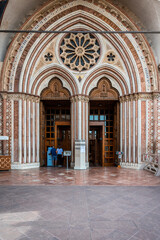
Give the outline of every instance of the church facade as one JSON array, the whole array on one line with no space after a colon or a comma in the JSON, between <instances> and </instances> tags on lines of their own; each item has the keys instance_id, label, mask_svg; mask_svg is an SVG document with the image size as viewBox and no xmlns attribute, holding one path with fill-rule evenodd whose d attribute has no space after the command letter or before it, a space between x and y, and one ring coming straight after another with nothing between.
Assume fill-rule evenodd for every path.
<instances>
[{"instance_id":1,"label":"church facade","mask_svg":"<svg viewBox=\"0 0 160 240\"><path fill-rule=\"evenodd\" d=\"M20 169L47 166L47 153L48 147L61 145L64 150L71 150L72 154L70 166L76 169L85 169L91 166L113 166L116 157L115 151L123 151L122 167L141 168L143 153L157 153L160 146L160 102L158 69L153 52L146 37L142 34L108 34L103 31L139 31L141 27L137 23L136 17L128 10L110 0L84 0L70 0L60 1L54 0L46 3L31 15L21 27L21 30L39 30L58 31L53 33L17 33L12 40L8 48L1 71L0 86L0 135L9 136L10 143L0 143L0 154L11 152L12 169ZM104 33L95 33L97 31Z\"/></svg>"}]
</instances>

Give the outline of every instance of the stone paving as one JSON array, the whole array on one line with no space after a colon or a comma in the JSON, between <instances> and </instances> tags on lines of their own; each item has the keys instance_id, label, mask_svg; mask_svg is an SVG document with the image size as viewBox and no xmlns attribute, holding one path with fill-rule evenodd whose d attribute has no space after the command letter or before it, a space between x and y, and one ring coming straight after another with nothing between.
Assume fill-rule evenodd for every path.
<instances>
[{"instance_id":1,"label":"stone paving","mask_svg":"<svg viewBox=\"0 0 160 240\"><path fill-rule=\"evenodd\" d=\"M16 170L0 172L0 185L78 185L82 186L95 185L105 185L132 186L130 185L137 186L156 186L156 185L160 186L160 177L155 177L153 173L142 170L138 170L119 168L114 167L104 168L100 167L87 169L88 170L75 170L71 169L67 170L64 168L59 168L47 167L49 168L44 168L28 170Z\"/></svg>"},{"instance_id":2,"label":"stone paving","mask_svg":"<svg viewBox=\"0 0 160 240\"><path fill-rule=\"evenodd\" d=\"M57 169L46 168L37 170L29 170L5 172L0 172L0 240L60 240L160 240L160 184L158 185L160 178L155 176L149 172L120 169L103 169L101 168L88 170L89 176L87 175L87 171L77 171L71 170L70 178L77 175L74 179L68 179L68 183L64 184L68 173L65 169ZM96 174L98 173L104 177L106 173L115 176L111 176L113 179L117 177L119 184L115 181L112 181L112 185L101 181L101 177L96 181ZM121 183L119 174L125 171L128 173L127 187L122 180ZM61 184L57 185L50 182L50 178L54 178L55 173ZM139 181L145 179L145 175L148 182L142 181L143 186L139 186ZM38 183L33 181L37 176ZM129 186L131 179L133 183ZM78 173L80 177L78 182ZM120 177L125 176L123 173ZM29 181L27 186L27 178ZM150 182L150 186L146 185ZM18 176L16 181L16 175Z\"/></svg>"}]
</instances>

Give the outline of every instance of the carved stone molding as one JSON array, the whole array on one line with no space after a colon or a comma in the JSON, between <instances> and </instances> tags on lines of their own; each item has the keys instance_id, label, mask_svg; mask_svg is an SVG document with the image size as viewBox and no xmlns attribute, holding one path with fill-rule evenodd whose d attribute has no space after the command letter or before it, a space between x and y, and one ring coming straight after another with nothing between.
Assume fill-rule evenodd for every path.
<instances>
[{"instance_id":1,"label":"carved stone molding","mask_svg":"<svg viewBox=\"0 0 160 240\"><path fill-rule=\"evenodd\" d=\"M47 88L44 89L41 94L41 100L57 100L64 99L69 100L70 95L69 91L65 88L63 86L61 81L57 78L53 78L49 83Z\"/></svg>"},{"instance_id":2,"label":"carved stone molding","mask_svg":"<svg viewBox=\"0 0 160 240\"><path fill-rule=\"evenodd\" d=\"M33 102L38 102L40 101L40 97L31 95L29 95L22 93L0 93L0 95L1 95L3 99L7 99L15 101L23 100L27 100Z\"/></svg>"},{"instance_id":3,"label":"carved stone molding","mask_svg":"<svg viewBox=\"0 0 160 240\"><path fill-rule=\"evenodd\" d=\"M85 102L89 102L89 97L81 95L75 95L77 96L72 96L70 99L72 103L75 102L79 101L78 102L80 101Z\"/></svg>"},{"instance_id":4,"label":"carved stone molding","mask_svg":"<svg viewBox=\"0 0 160 240\"><path fill-rule=\"evenodd\" d=\"M160 99L160 93L153 93L153 99Z\"/></svg>"},{"instance_id":5,"label":"carved stone molding","mask_svg":"<svg viewBox=\"0 0 160 240\"><path fill-rule=\"evenodd\" d=\"M3 99L7 99L7 93L0 93L0 94L2 98Z\"/></svg>"},{"instance_id":6,"label":"carved stone molding","mask_svg":"<svg viewBox=\"0 0 160 240\"><path fill-rule=\"evenodd\" d=\"M107 78L102 78L98 83L96 88L93 89L90 94L90 99L105 100L118 100L119 95L116 89L112 87L111 83L110 82Z\"/></svg>"},{"instance_id":7,"label":"carved stone molding","mask_svg":"<svg viewBox=\"0 0 160 240\"><path fill-rule=\"evenodd\" d=\"M121 102L134 101L141 100L143 101L156 99L160 99L160 93L156 92L158 93L151 92L149 93L137 93L124 96L120 97L119 100Z\"/></svg>"}]
</instances>

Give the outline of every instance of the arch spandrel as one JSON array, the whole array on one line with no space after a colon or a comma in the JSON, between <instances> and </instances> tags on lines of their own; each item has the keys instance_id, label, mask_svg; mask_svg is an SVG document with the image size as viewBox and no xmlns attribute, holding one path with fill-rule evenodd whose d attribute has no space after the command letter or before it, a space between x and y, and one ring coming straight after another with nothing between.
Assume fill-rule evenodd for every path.
<instances>
[{"instance_id":1,"label":"arch spandrel","mask_svg":"<svg viewBox=\"0 0 160 240\"><path fill-rule=\"evenodd\" d=\"M89 1L66 1L54 1L50 2L43 7L35 14L23 25L22 29L51 29L56 30L58 27L65 30L64 24L65 20L64 16L68 16L67 22L73 13L78 10L83 12L87 20L87 14L94 16L91 20L98 19L100 20L96 27L94 24L92 29L97 30L101 29L104 30L136 30L138 29L128 17L118 7L113 5L110 1L93 1L92 3ZM17 34L15 37L8 51L3 68L2 74L3 84L3 90L14 91L20 91L18 87L28 85L27 89L30 88L32 72L35 67L37 57L39 56L38 47L41 48L43 44L45 46L43 37L40 37L39 34ZM139 75L140 82L142 91L149 91L157 89L157 72L153 55L151 49L143 36L139 35L135 37L131 35L130 36L124 35L117 37L114 34L114 41L121 42L121 45L119 45L124 53L125 45L127 45L130 52L131 56L128 55L128 61L132 62L128 65L128 69L132 71L131 78L133 74L134 76L135 85L137 80L136 74ZM53 22L57 21L57 25L52 28ZM138 52L140 52L144 56L142 60ZM36 48L31 49L35 42L36 44ZM31 54L29 58L28 54L28 50L30 50ZM124 60L128 53L127 53L123 54ZM146 83L153 88L147 88ZM137 65L135 70L134 61ZM21 84L18 83L21 78ZM22 73L22 67L23 69L23 76ZM64 21L60 21L61 18ZM148 73L148 78L146 77ZM138 88L134 90L138 90Z\"/></svg>"}]
</instances>

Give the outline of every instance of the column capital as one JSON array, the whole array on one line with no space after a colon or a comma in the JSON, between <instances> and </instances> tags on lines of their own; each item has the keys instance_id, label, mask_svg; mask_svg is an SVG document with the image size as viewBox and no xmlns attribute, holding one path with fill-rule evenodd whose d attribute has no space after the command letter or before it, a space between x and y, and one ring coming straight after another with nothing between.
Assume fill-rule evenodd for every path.
<instances>
[{"instance_id":1,"label":"column capital","mask_svg":"<svg viewBox=\"0 0 160 240\"><path fill-rule=\"evenodd\" d=\"M89 97L84 95L74 95L76 96L72 96L70 99L71 102L81 102L81 101L85 102L89 102Z\"/></svg>"},{"instance_id":2,"label":"column capital","mask_svg":"<svg viewBox=\"0 0 160 240\"><path fill-rule=\"evenodd\" d=\"M157 92L153 92L153 100L159 99L160 97L160 93Z\"/></svg>"},{"instance_id":3,"label":"column capital","mask_svg":"<svg viewBox=\"0 0 160 240\"><path fill-rule=\"evenodd\" d=\"M8 96L7 93L1 93L2 99L4 100L5 99L6 100Z\"/></svg>"}]
</instances>

